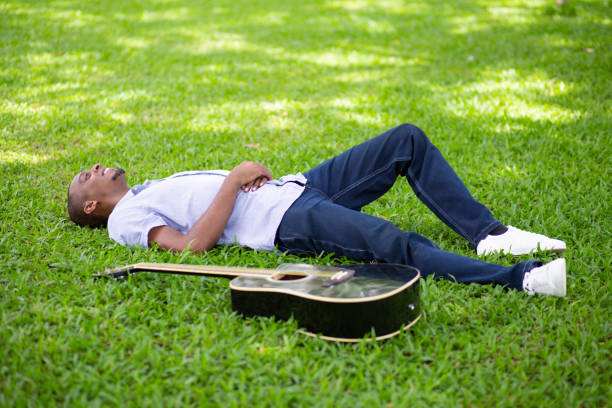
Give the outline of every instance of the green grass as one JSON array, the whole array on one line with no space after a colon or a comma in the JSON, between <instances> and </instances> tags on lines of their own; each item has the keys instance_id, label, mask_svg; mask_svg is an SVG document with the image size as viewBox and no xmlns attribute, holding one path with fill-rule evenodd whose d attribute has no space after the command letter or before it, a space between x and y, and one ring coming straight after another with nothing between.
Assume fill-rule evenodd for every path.
<instances>
[{"instance_id":1,"label":"green grass","mask_svg":"<svg viewBox=\"0 0 612 408\"><path fill-rule=\"evenodd\" d=\"M573 1L563 10L553 0L521 1L250 1L21 1L7 0L0 7L0 406L176 406L180 405L259 406L608 406L612 397L611 248L610 220L612 12L609 1ZM130 184L194 168L230 168L245 159L261 161L277 175L305 170L336 153L402 122L417 123L436 143L478 199L486 203L503 222L566 240L569 271L567 298L535 297L493 286L459 285L444 281L422 280L423 318L411 331L385 342L349 345L329 343L297 334L295 322L241 318L232 312L227 280L141 274L125 282L93 282L92 274L105 268L140 261L272 267L305 259L221 246L203 256L118 247L109 240L105 230L80 229L66 221L66 186L75 172L98 161L127 169ZM413 196L406 183L400 182L388 195L364 210L429 237L445 249L475 257L468 244L434 217ZM493 255L487 260L509 264L517 259ZM325 264L337 262L327 257L304 261Z\"/></svg>"}]
</instances>

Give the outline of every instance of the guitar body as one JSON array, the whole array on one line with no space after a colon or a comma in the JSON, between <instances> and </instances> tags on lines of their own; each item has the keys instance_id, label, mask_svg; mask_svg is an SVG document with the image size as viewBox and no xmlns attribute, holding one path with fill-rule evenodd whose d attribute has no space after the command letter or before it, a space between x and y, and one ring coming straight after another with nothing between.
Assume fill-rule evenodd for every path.
<instances>
[{"instance_id":1,"label":"guitar body","mask_svg":"<svg viewBox=\"0 0 612 408\"><path fill-rule=\"evenodd\" d=\"M324 287L328 278L314 275L307 275L301 279L279 280L268 278L237 277L230 282L233 309L246 316L272 316L276 318L286 320L293 317L306 335L320 335L322 339L347 342L359 341L373 330L377 339L385 339L398 334L402 328L406 329L414 324L420 317L419 289L418 284L419 274L416 269L404 265L376 264L378 265L352 265L345 267L353 269L355 273L352 278L340 284ZM312 265L284 264L279 269L299 270L304 272L321 270ZM375 273L373 266L381 276L377 278L371 276ZM326 267L328 271L340 268Z\"/></svg>"},{"instance_id":2,"label":"guitar body","mask_svg":"<svg viewBox=\"0 0 612 408\"><path fill-rule=\"evenodd\" d=\"M143 271L192 275L203 275L233 278L230 282L232 309L245 316L256 316L273 317L284 320L294 317L304 334L332 341L355 342L372 333L378 340L392 337L416 323L421 316L418 285L420 274L417 269L405 265L387 264L367 264L336 267L304 264L284 264L274 270L193 265L140 263L108 271L95 277L110 276L118 279L135 272Z\"/></svg>"}]
</instances>

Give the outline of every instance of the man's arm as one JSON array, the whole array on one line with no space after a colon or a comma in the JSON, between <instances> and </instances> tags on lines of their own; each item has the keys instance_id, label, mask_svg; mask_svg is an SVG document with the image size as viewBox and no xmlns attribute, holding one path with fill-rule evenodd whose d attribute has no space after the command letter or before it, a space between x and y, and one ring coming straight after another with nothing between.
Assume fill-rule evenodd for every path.
<instances>
[{"instance_id":1,"label":"man's arm","mask_svg":"<svg viewBox=\"0 0 612 408\"><path fill-rule=\"evenodd\" d=\"M243 162L232 170L225 179L221 187L210 206L201 216L191 230L184 234L168 226L161 226L153 228L149 231L148 238L149 245L153 242L158 243L160 247L173 252L181 252L189 246L190 250L197 253L205 252L213 248L219 239L231 214L239 188L246 192L255 191L267 181L272 179L272 175L268 169L260 164L252 162Z\"/></svg>"}]
</instances>

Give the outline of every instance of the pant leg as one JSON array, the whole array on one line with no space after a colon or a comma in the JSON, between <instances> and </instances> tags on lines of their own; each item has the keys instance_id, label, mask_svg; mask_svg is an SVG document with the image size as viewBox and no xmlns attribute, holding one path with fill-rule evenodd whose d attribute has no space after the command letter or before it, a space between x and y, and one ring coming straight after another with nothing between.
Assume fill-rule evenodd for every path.
<instances>
[{"instance_id":1,"label":"pant leg","mask_svg":"<svg viewBox=\"0 0 612 408\"><path fill-rule=\"evenodd\" d=\"M443 251L425 237L411 232L404 232L388 221L341 206L328 200L324 193L308 188L286 213L278 229L276 242L281 250L296 254L318 255L322 253L333 253L338 256L345 256L350 259L363 262L379 262L405 264L418 268L424 276L433 275L437 277L465 283L495 283L521 290L524 274L537 265L541 265L540 261L526 261L509 267L493 264Z\"/></svg>"},{"instance_id":2,"label":"pant leg","mask_svg":"<svg viewBox=\"0 0 612 408\"><path fill-rule=\"evenodd\" d=\"M463 183L438 150L420 129L413 125L404 124L356 146L308 171L304 174L313 187L325 193L332 202L356 210L373 201L389 190L399 176L405 177L420 200L446 224L469 241L474 247L493 229L501 224L484 205L475 200Z\"/></svg>"}]
</instances>

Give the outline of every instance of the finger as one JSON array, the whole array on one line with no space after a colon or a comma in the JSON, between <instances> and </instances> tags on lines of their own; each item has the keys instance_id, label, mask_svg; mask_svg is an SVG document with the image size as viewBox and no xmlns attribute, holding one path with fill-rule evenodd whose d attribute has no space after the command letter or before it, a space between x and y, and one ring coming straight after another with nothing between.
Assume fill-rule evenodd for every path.
<instances>
[{"instance_id":1,"label":"finger","mask_svg":"<svg viewBox=\"0 0 612 408\"><path fill-rule=\"evenodd\" d=\"M253 183L252 191L256 191L257 190L262 186L264 185L266 180L264 178L260 177L256 179L255 179Z\"/></svg>"}]
</instances>

